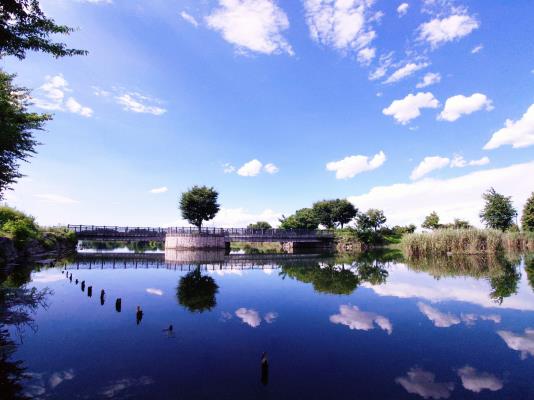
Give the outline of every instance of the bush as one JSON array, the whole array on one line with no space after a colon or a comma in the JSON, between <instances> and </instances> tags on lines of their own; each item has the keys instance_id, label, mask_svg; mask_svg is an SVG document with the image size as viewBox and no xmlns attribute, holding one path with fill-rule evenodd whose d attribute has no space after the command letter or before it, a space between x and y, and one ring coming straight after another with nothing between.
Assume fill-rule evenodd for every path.
<instances>
[{"instance_id":1,"label":"bush","mask_svg":"<svg viewBox=\"0 0 534 400\"><path fill-rule=\"evenodd\" d=\"M35 222L33 217L28 216L21 212L12 208L3 205L0 209L0 235L12 239L16 247L20 249L31 239L36 239L40 237L40 231L38 226Z\"/></svg>"}]
</instances>

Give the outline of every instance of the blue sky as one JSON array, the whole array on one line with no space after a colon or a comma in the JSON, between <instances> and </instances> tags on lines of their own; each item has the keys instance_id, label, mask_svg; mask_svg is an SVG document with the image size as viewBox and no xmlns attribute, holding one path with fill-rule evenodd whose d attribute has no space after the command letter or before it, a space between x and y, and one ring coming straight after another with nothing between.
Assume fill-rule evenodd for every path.
<instances>
[{"instance_id":1,"label":"blue sky","mask_svg":"<svg viewBox=\"0 0 534 400\"><path fill-rule=\"evenodd\" d=\"M349 198L359 209L383 208L391 224L419 222L432 210L438 211L445 222L459 216L477 224L482 192L490 186L511 196L519 209L534 188L531 177L534 172L534 5L530 0L496 1L279 0L45 0L40 4L55 21L79 28L66 40L70 46L89 50L88 56L59 59L33 53L26 60L4 59L1 67L18 74L17 83L32 88L35 110L54 113L37 154L22 170L26 175L7 196L7 202L36 216L42 224L75 223L164 226L182 224L177 206L178 194L195 184L213 185L219 190L222 211L212 225L241 226L260 218L272 221L323 198Z\"/></svg>"}]
</instances>

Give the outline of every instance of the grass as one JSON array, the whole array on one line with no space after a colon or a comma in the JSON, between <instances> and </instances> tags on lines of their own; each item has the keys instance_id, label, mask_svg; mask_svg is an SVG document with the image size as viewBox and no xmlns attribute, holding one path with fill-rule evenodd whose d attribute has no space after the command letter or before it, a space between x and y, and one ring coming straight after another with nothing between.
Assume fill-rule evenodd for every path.
<instances>
[{"instance_id":1,"label":"grass","mask_svg":"<svg viewBox=\"0 0 534 400\"><path fill-rule=\"evenodd\" d=\"M492 254L504 251L521 251L534 250L534 232L502 232L497 230L487 229L482 230L478 229L440 229L427 233L420 233L408 234L403 237L401 243L402 249L408 257L422 257L434 255L461 254Z\"/></svg>"}]
</instances>

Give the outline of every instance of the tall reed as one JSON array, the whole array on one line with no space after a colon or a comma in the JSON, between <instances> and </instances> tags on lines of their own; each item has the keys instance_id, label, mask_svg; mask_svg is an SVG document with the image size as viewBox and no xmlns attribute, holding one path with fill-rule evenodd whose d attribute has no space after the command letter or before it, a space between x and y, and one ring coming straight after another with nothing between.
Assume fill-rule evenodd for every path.
<instances>
[{"instance_id":1,"label":"tall reed","mask_svg":"<svg viewBox=\"0 0 534 400\"><path fill-rule=\"evenodd\" d=\"M487 229L482 230L478 229L440 229L427 233L417 233L405 235L402 239L402 247L406 255L413 257L435 255L458 254L473 254L496 253L502 251L523 251L534 250L534 232L502 232L497 230Z\"/></svg>"}]
</instances>

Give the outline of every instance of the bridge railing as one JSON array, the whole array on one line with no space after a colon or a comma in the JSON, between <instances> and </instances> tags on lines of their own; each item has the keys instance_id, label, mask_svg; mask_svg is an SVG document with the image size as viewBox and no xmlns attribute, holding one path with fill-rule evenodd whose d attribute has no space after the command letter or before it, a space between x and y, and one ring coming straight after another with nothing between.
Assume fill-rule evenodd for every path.
<instances>
[{"instance_id":1,"label":"bridge railing","mask_svg":"<svg viewBox=\"0 0 534 400\"><path fill-rule=\"evenodd\" d=\"M204 227L200 229L193 227L181 227L161 228L139 227L102 226L94 225L68 225L67 227L78 234L89 236L112 236L123 235L131 237L139 236L140 237L153 235L176 234L193 234L197 233L206 234L223 234L230 237L258 237L275 238L279 237L286 238L297 237L301 238L305 237L314 238L332 238L334 234L329 230L286 229L263 229L241 228L222 228Z\"/></svg>"}]
</instances>

